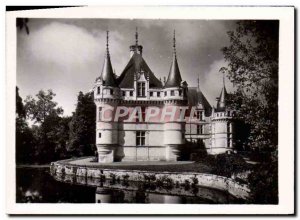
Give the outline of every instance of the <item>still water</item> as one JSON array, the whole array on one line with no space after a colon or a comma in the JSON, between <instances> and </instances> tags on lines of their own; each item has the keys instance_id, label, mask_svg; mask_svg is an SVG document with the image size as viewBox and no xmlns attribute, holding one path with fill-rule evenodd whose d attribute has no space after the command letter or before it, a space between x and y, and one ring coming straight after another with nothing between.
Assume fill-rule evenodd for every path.
<instances>
[{"instance_id":1,"label":"still water","mask_svg":"<svg viewBox=\"0 0 300 220\"><path fill-rule=\"evenodd\" d=\"M68 176L51 176L49 168L17 168L16 173L16 203L23 203L31 202L36 203L153 203L208 204L240 204L244 202L237 199L227 193L217 190L201 187L174 186L165 188L152 185L148 185L144 183L130 182L130 183L106 181L102 182L98 179L89 179L80 177Z\"/></svg>"}]
</instances>

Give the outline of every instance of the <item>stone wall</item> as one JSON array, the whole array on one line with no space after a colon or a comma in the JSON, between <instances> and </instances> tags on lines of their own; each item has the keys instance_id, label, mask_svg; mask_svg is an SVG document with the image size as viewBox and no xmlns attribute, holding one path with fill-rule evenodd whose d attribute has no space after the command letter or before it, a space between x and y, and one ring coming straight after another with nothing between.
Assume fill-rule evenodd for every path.
<instances>
[{"instance_id":1,"label":"stone wall","mask_svg":"<svg viewBox=\"0 0 300 220\"><path fill-rule=\"evenodd\" d=\"M165 184L192 184L200 186L205 187L226 191L237 198L246 199L248 198L250 190L246 184L241 184L234 181L233 179L221 176L210 174L201 173L183 172L179 173L175 172L159 172L147 171L131 170L109 169L104 169L100 167L85 166L81 166L70 164L66 161L52 162L50 167L52 175L60 174L73 175L78 177L89 178L106 179L106 180L114 178L117 179L131 181L159 181Z\"/></svg>"}]
</instances>

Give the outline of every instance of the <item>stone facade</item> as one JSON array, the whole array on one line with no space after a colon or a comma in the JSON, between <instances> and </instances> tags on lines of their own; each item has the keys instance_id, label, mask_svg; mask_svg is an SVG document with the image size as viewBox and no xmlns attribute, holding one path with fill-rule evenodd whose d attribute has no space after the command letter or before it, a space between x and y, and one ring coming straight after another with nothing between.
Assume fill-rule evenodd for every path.
<instances>
[{"instance_id":1,"label":"stone facade","mask_svg":"<svg viewBox=\"0 0 300 220\"><path fill-rule=\"evenodd\" d=\"M123 72L118 76L113 72L107 41L107 49L101 75L96 80L94 88L94 99L97 107L96 136L96 141L99 163L107 163L117 161L137 161L158 160L176 161L188 143L197 143L210 154L225 153L234 149L234 112L226 107L227 94L225 84L214 108L210 105L199 87L195 88L189 87L187 83L181 79L175 47L175 35L174 33L173 57L168 78L163 82L156 77L142 57L142 46L138 44L136 33L136 44L130 47L130 59Z\"/></svg>"}]
</instances>

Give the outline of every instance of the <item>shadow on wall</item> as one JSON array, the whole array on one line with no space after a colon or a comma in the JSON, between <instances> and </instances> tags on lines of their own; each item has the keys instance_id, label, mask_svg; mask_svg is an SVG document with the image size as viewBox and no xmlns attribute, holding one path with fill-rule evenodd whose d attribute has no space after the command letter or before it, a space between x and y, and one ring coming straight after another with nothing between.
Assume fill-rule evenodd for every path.
<instances>
[{"instance_id":1,"label":"shadow on wall","mask_svg":"<svg viewBox=\"0 0 300 220\"><path fill-rule=\"evenodd\" d=\"M182 161L190 161L190 160L194 161L200 158L207 156L207 151L204 144L203 140L197 140L199 141L195 143L193 142L189 142L187 139L186 141L181 150L180 149L180 153L179 160Z\"/></svg>"},{"instance_id":2,"label":"shadow on wall","mask_svg":"<svg viewBox=\"0 0 300 220\"><path fill-rule=\"evenodd\" d=\"M121 160L125 157L124 148L123 146L125 142L125 132L123 128L125 126L121 123L119 123L118 126L118 141L119 145L117 146L116 147L114 151L114 162L118 162L123 161Z\"/></svg>"}]
</instances>

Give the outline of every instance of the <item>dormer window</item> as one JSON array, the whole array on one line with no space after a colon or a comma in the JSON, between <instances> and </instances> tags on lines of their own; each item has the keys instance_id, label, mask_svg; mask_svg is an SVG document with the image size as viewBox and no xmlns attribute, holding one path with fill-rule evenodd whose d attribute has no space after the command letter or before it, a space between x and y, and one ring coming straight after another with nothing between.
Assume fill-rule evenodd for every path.
<instances>
[{"instance_id":1,"label":"dormer window","mask_svg":"<svg viewBox=\"0 0 300 220\"><path fill-rule=\"evenodd\" d=\"M171 96L174 96L175 94L174 90L171 90Z\"/></svg>"},{"instance_id":2,"label":"dormer window","mask_svg":"<svg viewBox=\"0 0 300 220\"><path fill-rule=\"evenodd\" d=\"M179 96L183 95L182 94L182 90L179 90Z\"/></svg>"},{"instance_id":3,"label":"dormer window","mask_svg":"<svg viewBox=\"0 0 300 220\"><path fill-rule=\"evenodd\" d=\"M167 92L165 90L164 94L165 98L167 96Z\"/></svg>"},{"instance_id":4,"label":"dormer window","mask_svg":"<svg viewBox=\"0 0 300 220\"><path fill-rule=\"evenodd\" d=\"M100 86L98 86L97 89L97 94L100 94Z\"/></svg>"},{"instance_id":5,"label":"dormer window","mask_svg":"<svg viewBox=\"0 0 300 220\"><path fill-rule=\"evenodd\" d=\"M202 111L196 111L196 116L198 120L202 121L203 119L203 115Z\"/></svg>"},{"instance_id":6,"label":"dormer window","mask_svg":"<svg viewBox=\"0 0 300 220\"><path fill-rule=\"evenodd\" d=\"M124 91L122 91L122 96L126 97L124 96L126 96L126 92Z\"/></svg>"},{"instance_id":7,"label":"dormer window","mask_svg":"<svg viewBox=\"0 0 300 220\"><path fill-rule=\"evenodd\" d=\"M113 89L108 90L110 91L110 95L113 95L114 92Z\"/></svg>"},{"instance_id":8,"label":"dormer window","mask_svg":"<svg viewBox=\"0 0 300 220\"><path fill-rule=\"evenodd\" d=\"M133 96L133 91L130 91L130 96Z\"/></svg>"},{"instance_id":9,"label":"dormer window","mask_svg":"<svg viewBox=\"0 0 300 220\"><path fill-rule=\"evenodd\" d=\"M157 97L160 97L160 92L157 92Z\"/></svg>"},{"instance_id":10,"label":"dormer window","mask_svg":"<svg viewBox=\"0 0 300 220\"><path fill-rule=\"evenodd\" d=\"M145 97L145 82L139 82L137 85L138 98L139 97Z\"/></svg>"},{"instance_id":11,"label":"dormer window","mask_svg":"<svg viewBox=\"0 0 300 220\"><path fill-rule=\"evenodd\" d=\"M150 92L150 96L152 97L153 96L153 92Z\"/></svg>"}]
</instances>

